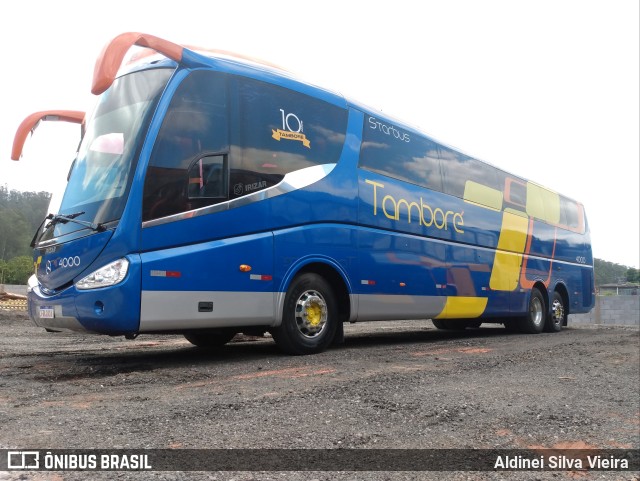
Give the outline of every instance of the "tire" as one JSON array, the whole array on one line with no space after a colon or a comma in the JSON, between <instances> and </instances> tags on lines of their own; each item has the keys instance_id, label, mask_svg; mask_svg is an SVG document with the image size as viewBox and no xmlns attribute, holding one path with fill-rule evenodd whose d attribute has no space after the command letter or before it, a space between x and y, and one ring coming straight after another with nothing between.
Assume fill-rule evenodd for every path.
<instances>
[{"instance_id":1,"label":"tire","mask_svg":"<svg viewBox=\"0 0 640 481\"><path fill-rule=\"evenodd\" d=\"M557 332L561 331L567 320L567 312L564 298L559 292L555 291L553 297L551 304L550 314L545 325L545 332Z\"/></svg>"},{"instance_id":2,"label":"tire","mask_svg":"<svg viewBox=\"0 0 640 481\"><path fill-rule=\"evenodd\" d=\"M537 334L543 331L546 323L547 311L543 295L537 288L532 288L527 314L519 320L519 328L522 333Z\"/></svg>"},{"instance_id":3,"label":"tire","mask_svg":"<svg viewBox=\"0 0 640 481\"><path fill-rule=\"evenodd\" d=\"M295 278L285 296L282 321L281 325L272 330L272 335L278 347L285 352L294 355L303 355L319 353L326 349L331 343L335 335L338 322L338 311L335 293L324 278L314 273L306 273Z\"/></svg>"},{"instance_id":4,"label":"tire","mask_svg":"<svg viewBox=\"0 0 640 481\"><path fill-rule=\"evenodd\" d=\"M444 319L432 319L432 322L437 329L442 330L463 330L467 328L479 328L482 323L481 321L474 321L470 320L468 321L452 319L442 320Z\"/></svg>"},{"instance_id":5,"label":"tire","mask_svg":"<svg viewBox=\"0 0 640 481\"><path fill-rule=\"evenodd\" d=\"M184 333L184 337L192 344L201 348L211 348L220 347L226 344L236 335L237 331L233 329L220 328L216 329L197 330Z\"/></svg>"},{"instance_id":6,"label":"tire","mask_svg":"<svg viewBox=\"0 0 640 481\"><path fill-rule=\"evenodd\" d=\"M519 319L515 319L509 318L510 319L506 319L503 323L505 330L510 333L518 333L520 332Z\"/></svg>"},{"instance_id":7,"label":"tire","mask_svg":"<svg viewBox=\"0 0 640 481\"><path fill-rule=\"evenodd\" d=\"M432 319L432 322L435 327L440 330L449 330L453 328L449 326L451 324L444 320L438 319Z\"/></svg>"}]
</instances>

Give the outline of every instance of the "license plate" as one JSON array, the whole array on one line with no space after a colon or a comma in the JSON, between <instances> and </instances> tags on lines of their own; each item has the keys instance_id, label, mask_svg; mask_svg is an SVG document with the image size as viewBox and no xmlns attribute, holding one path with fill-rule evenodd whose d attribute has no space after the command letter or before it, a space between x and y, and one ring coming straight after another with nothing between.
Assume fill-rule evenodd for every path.
<instances>
[{"instance_id":1,"label":"license plate","mask_svg":"<svg viewBox=\"0 0 640 481\"><path fill-rule=\"evenodd\" d=\"M43 307L39 307L39 317L42 319L52 319L55 317L54 314L54 309L53 307L45 306L41 306Z\"/></svg>"}]
</instances>

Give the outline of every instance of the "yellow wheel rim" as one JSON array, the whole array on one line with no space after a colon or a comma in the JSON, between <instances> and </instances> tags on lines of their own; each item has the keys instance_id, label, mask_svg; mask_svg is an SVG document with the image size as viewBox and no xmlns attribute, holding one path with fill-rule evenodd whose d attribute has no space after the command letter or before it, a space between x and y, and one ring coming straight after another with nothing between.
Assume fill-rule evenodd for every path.
<instances>
[{"instance_id":1,"label":"yellow wheel rim","mask_svg":"<svg viewBox=\"0 0 640 481\"><path fill-rule=\"evenodd\" d=\"M314 338L320 335L324 330L327 324L328 316L328 311L326 301L320 292L314 290L310 290L304 292L300 295L296 304L295 320L298 329L303 336L310 338Z\"/></svg>"}]
</instances>

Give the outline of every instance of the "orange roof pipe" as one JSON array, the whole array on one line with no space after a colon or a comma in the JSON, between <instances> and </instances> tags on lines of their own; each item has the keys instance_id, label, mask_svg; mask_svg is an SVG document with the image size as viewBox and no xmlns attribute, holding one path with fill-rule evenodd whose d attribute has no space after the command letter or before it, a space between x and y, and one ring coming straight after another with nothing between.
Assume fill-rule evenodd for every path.
<instances>
[{"instance_id":1,"label":"orange roof pipe","mask_svg":"<svg viewBox=\"0 0 640 481\"><path fill-rule=\"evenodd\" d=\"M217 54L248 61L255 63L260 64L276 69L288 72L286 69L278 65L262 59L227 50L219 49L203 48L195 46L190 46L188 45L184 47L192 50L197 53L202 52Z\"/></svg>"},{"instance_id":2,"label":"orange roof pipe","mask_svg":"<svg viewBox=\"0 0 640 481\"><path fill-rule=\"evenodd\" d=\"M48 110L34 113L25 118L19 126L15 135L12 150L11 159L15 161L19 160L22 154L24 144L29 133L36 129L40 121L61 121L82 124L85 117L85 112L64 110Z\"/></svg>"},{"instance_id":3,"label":"orange roof pipe","mask_svg":"<svg viewBox=\"0 0 640 481\"><path fill-rule=\"evenodd\" d=\"M135 32L129 32L118 35L105 46L99 56L95 65L91 92L97 96L107 90L112 84L127 52L134 45L150 48L179 63L182 59L184 47L160 38L147 34Z\"/></svg>"},{"instance_id":4,"label":"orange roof pipe","mask_svg":"<svg viewBox=\"0 0 640 481\"><path fill-rule=\"evenodd\" d=\"M190 45L184 45L183 47L197 54L208 53L216 54L238 59L244 60L263 65L276 69L288 72L288 71L279 65L270 62L260 58L249 56L232 51L221 49L206 48ZM127 64L132 64L157 53L148 49L137 53L130 58ZM183 62L186 60L183 55Z\"/></svg>"},{"instance_id":5,"label":"orange roof pipe","mask_svg":"<svg viewBox=\"0 0 640 481\"><path fill-rule=\"evenodd\" d=\"M134 32L119 34L104 47L97 60L95 66L91 92L96 95L103 93L111 86L122 64L123 59L130 48L135 45L151 49L177 62L198 62L197 55L199 51L221 54L261 64L284 71L287 71L278 65L263 60L229 51L216 49L206 49L190 46L182 46L149 34ZM132 61L136 61L149 55L149 53L140 53ZM190 49L188 59L182 57L185 49Z\"/></svg>"},{"instance_id":6,"label":"orange roof pipe","mask_svg":"<svg viewBox=\"0 0 640 481\"><path fill-rule=\"evenodd\" d=\"M96 95L100 95L112 85L128 50L135 45L151 49L179 63L183 61L183 55L185 47L152 35L136 32L127 32L117 36L106 45L101 52L95 64L91 92ZM19 161L28 134L36 128L39 121L44 120L58 120L83 124L85 113L77 111L42 111L30 115L20 125L15 135L11 158ZM277 69L284 70L280 67L265 61L223 50L205 50L211 52L231 56L263 64ZM197 64L201 56L194 52L187 50L188 54L185 61Z\"/></svg>"}]
</instances>

